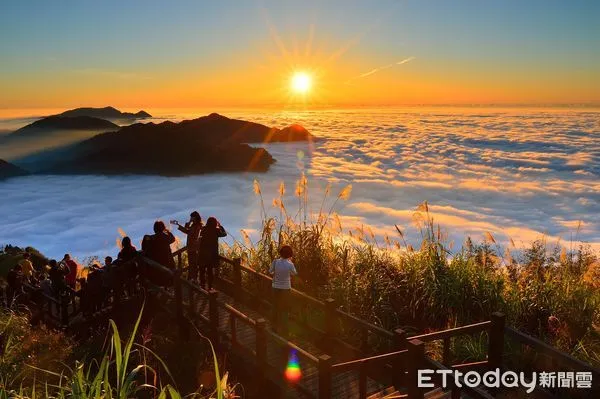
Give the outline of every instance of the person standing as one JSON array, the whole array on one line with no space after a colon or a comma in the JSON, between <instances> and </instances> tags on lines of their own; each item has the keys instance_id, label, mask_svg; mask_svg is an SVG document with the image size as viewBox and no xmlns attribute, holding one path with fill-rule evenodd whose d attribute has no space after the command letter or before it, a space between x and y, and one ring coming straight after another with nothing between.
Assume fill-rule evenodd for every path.
<instances>
[{"instance_id":1,"label":"person standing","mask_svg":"<svg viewBox=\"0 0 600 399\"><path fill-rule=\"evenodd\" d=\"M290 304L291 288L291 276L298 274L291 260L293 256L292 248L288 245L284 245L279 249L280 258L274 260L270 266L269 273L273 276L272 281L273 303L273 325L275 331L281 331L284 335L287 333L288 315L288 308Z\"/></svg>"},{"instance_id":2,"label":"person standing","mask_svg":"<svg viewBox=\"0 0 600 399\"><path fill-rule=\"evenodd\" d=\"M23 294L23 284L24 276L22 271L22 267L20 264L16 264L8 273L6 279L8 284L7 291L7 303L9 307L17 301L19 297Z\"/></svg>"},{"instance_id":3,"label":"person standing","mask_svg":"<svg viewBox=\"0 0 600 399\"><path fill-rule=\"evenodd\" d=\"M32 263L30 259L31 255L27 252L26 251L23 255L23 259L18 263L21 265L23 275L26 281L31 281L33 277L34 272L34 268Z\"/></svg>"},{"instance_id":4,"label":"person standing","mask_svg":"<svg viewBox=\"0 0 600 399\"><path fill-rule=\"evenodd\" d=\"M206 282L208 282L208 290L212 289L214 274L214 269L218 267L219 259L219 248L218 239L227 235L226 231L214 217L208 217L206 224L201 231L199 249L200 265L199 269L200 275L200 283L203 288L206 288Z\"/></svg>"},{"instance_id":5,"label":"person standing","mask_svg":"<svg viewBox=\"0 0 600 399\"><path fill-rule=\"evenodd\" d=\"M163 221L156 221L153 227L154 231L154 235L145 235L142 241L142 250L145 256L161 265L174 271L176 267L171 250L171 244L175 242L175 237L166 227ZM163 271L146 264L140 270L143 276L151 282L165 287L172 285L172 276Z\"/></svg>"},{"instance_id":6,"label":"person standing","mask_svg":"<svg viewBox=\"0 0 600 399\"><path fill-rule=\"evenodd\" d=\"M65 277L69 272L65 267L60 267L56 260L53 259L49 261L50 270L49 271L49 278L51 282L54 296L58 297L64 292L66 288Z\"/></svg>"},{"instance_id":7,"label":"person standing","mask_svg":"<svg viewBox=\"0 0 600 399\"><path fill-rule=\"evenodd\" d=\"M195 211L190 214L190 220L183 226L180 225L178 221L174 220L171 223L178 226L178 230L186 234L187 235L187 239L186 243L188 256L188 279L194 281L198 279L199 257L199 246L200 234L203 227L200 214L196 211Z\"/></svg>"},{"instance_id":8,"label":"person standing","mask_svg":"<svg viewBox=\"0 0 600 399\"><path fill-rule=\"evenodd\" d=\"M123 237L121 244L121 249L118 255L118 261L123 269L124 283L128 296L132 296L135 292L137 276L138 274L137 265L134 259L137 257L138 253L136 247L132 245L130 237Z\"/></svg>"},{"instance_id":9,"label":"person standing","mask_svg":"<svg viewBox=\"0 0 600 399\"><path fill-rule=\"evenodd\" d=\"M65 265L68 271L65 277L65 282L70 289L74 290L76 285L77 279L78 266L76 262L72 260L70 254L65 254L63 260L60 262Z\"/></svg>"},{"instance_id":10,"label":"person standing","mask_svg":"<svg viewBox=\"0 0 600 399\"><path fill-rule=\"evenodd\" d=\"M174 235L169 231L164 223L160 220L155 222L153 227L154 233L153 235L145 235L142 242L142 249L148 257L161 265L170 269L174 270L176 266L172 255L171 246L175 241Z\"/></svg>"}]
</instances>

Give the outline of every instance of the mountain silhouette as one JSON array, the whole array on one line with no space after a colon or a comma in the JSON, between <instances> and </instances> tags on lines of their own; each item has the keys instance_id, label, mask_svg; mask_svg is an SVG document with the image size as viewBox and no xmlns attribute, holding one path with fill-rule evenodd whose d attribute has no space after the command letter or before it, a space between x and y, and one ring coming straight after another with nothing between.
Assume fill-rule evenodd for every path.
<instances>
[{"instance_id":1,"label":"mountain silhouette","mask_svg":"<svg viewBox=\"0 0 600 399\"><path fill-rule=\"evenodd\" d=\"M147 174L177 176L217 172L251 171L256 172L265 172L275 160L265 149L252 147L245 143L260 143L317 140L305 129L299 125L294 125L284 129L271 128L257 123L227 118L218 114L210 115L177 123L168 121L159 124L151 123L137 123L112 132L100 134L72 146L69 154L42 173L81 174Z\"/></svg>"},{"instance_id":2,"label":"mountain silhouette","mask_svg":"<svg viewBox=\"0 0 600 399\"><path fill-rule=\"evenodd\" d=\"M21 168L15 165L4 160L0 159L0 180L6 179L12 177L27 175L28 172Z\"/></svg>"},{"instance_id":3,"label":"mountain silhouette","mask_svg":"<svg viewBox=\"0 0 600 399\"><path fill-rule=\"evenodd\" d=\"M314 141L318 140L300 125L294 125L281 129L266 126L258 123L228 118L216 113L211 113L210 115L190 120L185 120L178 123L166 121L159 124L149 123L137 123L121 128L120 134L136 132L146 134L157 134L182 135L189 137L201 136L206 142L219 143L260 143L283 142Z\"/></svg>"},{"instance_id":4,"label":"mountain silhouette","mask_svg":"<svg viewBox=\"0 0 600 399\"><path fill-rule=\"evenodd\" d=\"M95 117L83 116L72 117L58 116L49 116L34 122L12 133L14 135L22 135L28 133L37 133L52 130L78 130L101 131L107 131L117 129L120 127L119 126L109 121Z\"/></svg>"},{"instance_id":5,"label":"mountain silhouette","mask_svg":"<svg viewBox=\"0 0 600 399\"><path fill-rule=\"evenodd\" d=\"M106 106L108 107L98 108L86 107L69 110L55 116L72 117L79 117L83 116L113 120L127 120L149 118L152 116L143 110L136 113L122 112L115 108L110 106Z\"/></svg>"}]
</instances>

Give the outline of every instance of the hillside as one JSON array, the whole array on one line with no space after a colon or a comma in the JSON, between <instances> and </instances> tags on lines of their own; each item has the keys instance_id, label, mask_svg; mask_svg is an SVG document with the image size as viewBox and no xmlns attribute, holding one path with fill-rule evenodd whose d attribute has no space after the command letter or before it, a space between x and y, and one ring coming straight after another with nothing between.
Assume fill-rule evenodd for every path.
<instances>
[{"instance_id":1,"label":"hillside","mask_svg":"<svg viewBox=\"0 0 600 399\"><path fill-rule=\"evenodd\" d=\"M95 117L85 116L70 117L60 116L49 116L34 122L19 129L12 134L14 135L35 134L47 131L67 130L71 131L75 130L88 131L107 131L117 129L120 127L119 126L109 121Z\"/></svg>"},{"instance_id":2,"label":"hillside","mask_svg":"<svg viewBox=\"0 0 600 399\"><path fill-rule=\"evenodd\" d=\"M41 172L43 173L76 174L134 174L178 176L218 172L237 172L242 171L265 172L275 160L267 151L261 148L254 148L245 143L257 143L317 140L307 130L297 124L284 129L271 128L257 123L227 118L216 113L192 120L188 120L177 123L171 122L136 124L124 127L117 131L101 134L77 144L72 147L68 156Z\"/></svg>"},{"instance_id":3,"label":"hillside","mask_svg":"<svg viewBox=\"0 0 600 399\"><path fill-rule=\"evenodd\" d=\"M6 179L12 177L23 176L29 173L23 169L4 160L0 159L0 180Z\"/></svg>"},{"instance_id":4,"label":"hillside","mask_svg":"<svg viewBox=\"0 0 600 399\"><path fill-rule=\"evenodd\" d=\"M101 108L85 107L69 110L57 115L57 116L70 117L78 117L83 116L106 119L113 120L138 119L148 118L152 117L150 114L142 110L136 113L122 112L115 108L110 106Z\"/></svg>"}]
</instances>

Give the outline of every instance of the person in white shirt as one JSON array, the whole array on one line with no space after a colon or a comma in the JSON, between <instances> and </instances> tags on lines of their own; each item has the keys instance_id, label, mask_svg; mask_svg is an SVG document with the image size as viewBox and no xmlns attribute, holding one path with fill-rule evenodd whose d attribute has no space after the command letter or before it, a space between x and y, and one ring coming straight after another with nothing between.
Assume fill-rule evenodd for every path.
<instances>
[{"instance_id":1,"label":"person in white shirt","mask_svg":"<svg viewBox=\"0 0 600 399\"><path fill-rule=\"evenodd\" d=\"M291 260L293 253L292 248L288 245L284 245L279 249L280 258L274 260L270 266L269 273L273 276L272 280L273 300L273 326L275 331L281 330L285 335L287 328L287 324L289 300L291 292L291 275L298 275L295 267Z\"/></svg>"}]
</instances>

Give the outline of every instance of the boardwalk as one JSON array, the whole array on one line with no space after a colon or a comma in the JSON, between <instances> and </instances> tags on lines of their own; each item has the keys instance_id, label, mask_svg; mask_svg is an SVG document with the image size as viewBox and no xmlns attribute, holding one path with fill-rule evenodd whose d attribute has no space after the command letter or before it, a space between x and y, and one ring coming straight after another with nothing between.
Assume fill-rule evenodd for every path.
<instances>
[{"instance_id":1,"label":"boardwalk","mask_svg":"<svg viewBox=\"0 0 600 399\"><path fill-rule=\"evenodd\" d=\"M216 280L216 290L206 291L182 277L183 273L185 248L174 253L178 269L174 272L142 256L135 260L147 270L158 271L174 283L168 288L155 286L147 279L141 278L146 294L150 294L176 321L182 340L197 339L196 335L191 333L192 325L210 338L214 345L235 355L236 360L250 369L257 381L269 381L281 387L282 397L382 399L403 398L415 399L448 397L457 398L493 398L497 392L489 392L480 387L452 386L441 388L438 380L435 387L427 390L417 387L417 370L426 368L439 370L458 369L462 371L502 369L505 361L504 347L507 340L547 357L562 371L570 370L590 372L596 382L587 397L599 397L600 370L593 367L505 325L505 317L499 313L493 314L491 320L428 334L410 336L402 330L389 331L360 319L339 309L332 299L320 300L294 289L289 334L285 337L276 334L271 327L270 278L242 265L239 259L222 258L221 274ZM488 338L488 353L485 359L467 364L454 364L451 354L452 341L457 337L485 333ZM64 326L82 319L76 301L66 302L45 296L38 304L47 323ZM290 383L283 377L289 359L294 359L299 365L302 375L298 382ZM437 342L441 347L442 359L433 359L426 355L425 345Z\"/></svg>"}]
</instances>

